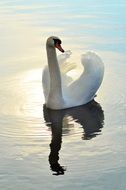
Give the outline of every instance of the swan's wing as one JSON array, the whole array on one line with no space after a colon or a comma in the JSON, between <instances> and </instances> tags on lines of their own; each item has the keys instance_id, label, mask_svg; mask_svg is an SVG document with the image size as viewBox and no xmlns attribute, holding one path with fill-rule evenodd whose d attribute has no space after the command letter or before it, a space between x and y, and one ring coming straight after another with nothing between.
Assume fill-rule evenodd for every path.
<instances>
[{"instance_id":1,"label":"swan's wing","mask_svg":"<svg viewBox=\"0 0 126 190\"><path fill-rule=\"evenodd\" d=\"M64 86L68 86L72 81L73 79L69 76L71 75L68 75L69 72L76 68L76 64L74 63L69 62L68 60L70 57L72 53L69 49L68 51L65 51L62 55L61 53L58 57L58 61L60 69L62 81L62 88L64 88Z\"/></svg>"},{"instance_id":2,"label":"swan's wing","mask_svg":"<svg viewBox=\"0 0 126 190\"><path fill-rule=\"evenodd\" d=\"M71 63L67 61L70 57L72 53L70 50L65 51L63 54L58 55L58 61L60 68L61 73L63 74L67 74L68 72L76 67L76 64L75 63Z\"/></svg>"},{"instance_id":3,"label":"swan's wing","mask_svg":"<svg viewBox=\"0 0 126 190\"><path fill-rule=\"evenodd\" d=\"M84 68L84 69L80 77L73 81L69 86L65 86L63 92L64 97L67 103L71 106L81 105L86 103L90 101L90 100L94 98L95 94L99 87L102 81L104 72L104 65L102 61L99 56L92 52L88 52L84 54L83 54L81 58L81 62Z\"/></svg>"},{"instance_id":4,"label":"swan's wing","mask_svg":"<svg viewBox=\"0 0 126 190\"><path fill-rule=\"evenodd\" d=\"M70 59L70 57L72 53L70 50L65 51L64 53L57 56L58 62L60 65L65 63L66 62L69 57Z\"/></svg>"},{"instance_id":5,"label":"swan's wing","mask_svg":"<svg viewBox=\"0 0 126 190\"><path fill-rule=\"evenodd\" d=\"M102 82L104 73L104 64L99 55L98 55L94 52L90 51L88 52L87 52L81 56L81 62L84 67L85 73L84 71L85 76L85 80L87 80L87 77L89 81L88 84L88 88L87 88L89 92L89 99L91 96L94 97L96 92L100 86Z\"/></svg>"},{"instance_id":6,"label":"swan's wing","mask_svg":"<svg viewBox=\"0 0 126 190\"><path fill-rule=\"evenodd\" d=\"M104 69L104 65L100 57L95 53L91 51L89 51L87 52L83 54L82 54L81 58L81 62L84 68L86 73L93 75L97 76L96 75L97 72L99 76L101 76L102 79L103 77Z\"/></svg>"}]
</instances>

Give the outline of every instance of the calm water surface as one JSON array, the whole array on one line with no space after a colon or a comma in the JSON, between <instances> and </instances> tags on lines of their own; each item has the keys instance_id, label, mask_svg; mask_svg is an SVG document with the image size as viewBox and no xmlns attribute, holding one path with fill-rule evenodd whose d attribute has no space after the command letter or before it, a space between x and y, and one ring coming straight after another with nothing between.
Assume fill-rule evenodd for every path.
<instances>
[{"instance_id":1,"label":"calm water surface","mask_svg":"<svg viewBox=\"0 0 126 190\"><path fill-rule=\"evenodd\" d=\"M20 0L0 0L0 55L1 59L0 64L0 139L0 190L37 190L41 189L46 190L53 190L62 189L68 190L72 189L87 190L126 190L126 162L126 144L125 140L126 130L126 123L125 119L126 111L126 87L125 83L126 69L126 22L125 24L126 16L125 12L126 8L126 2L123 0L118 1L114 0L101 0L87 1L83 0L73 1L41 0L22 1ZM52 34L58 36L62 39L64 49L73 51L71 61L75 60L79 62L80 55L87 50L92 50L98 53L105 63L105 74L103 83L97 94L97 98L92 102L84 106L60 111L51 111L44 106L44 99L41 85L42 69L46 65L45 39Z\"/></svg>"}]
</instances>

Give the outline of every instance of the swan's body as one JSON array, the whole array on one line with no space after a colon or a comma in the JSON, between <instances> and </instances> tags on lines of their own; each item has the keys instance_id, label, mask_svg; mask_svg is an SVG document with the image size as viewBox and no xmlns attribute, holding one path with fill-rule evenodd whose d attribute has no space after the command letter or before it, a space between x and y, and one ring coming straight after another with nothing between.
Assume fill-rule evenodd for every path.
<instances>
[{"instance_id":1,"label":"swan's body","mask_svg":"<svg viewBox=\"0 0 126 190\"><path fill-rule=\"evenodd\" d=\"M58 63L58 59L57 59L55 47L57 47L60 51L64 52L59 43L59 47L55 46L54 40L58 40L59 42L59 38L55 37L50 37L47 41L46 47L47 49L48 67L45 67L43 74L43 87L45 99L46 106L49 108L54 109L63 109L77 106L85 104L91 101L94 97L102 81L104 73L104 65L102 61L99 56L92 52L88 52L82 55L81 60L81 62L84 68L84 70L80 77L75 80L71 77L67 75L69 71L72 71L75 66L71 64L65 63L66 59L70 56L70 53L64 53L63 56L60 56L60 60L61 64Z\"/></svg>"}]
</instances>

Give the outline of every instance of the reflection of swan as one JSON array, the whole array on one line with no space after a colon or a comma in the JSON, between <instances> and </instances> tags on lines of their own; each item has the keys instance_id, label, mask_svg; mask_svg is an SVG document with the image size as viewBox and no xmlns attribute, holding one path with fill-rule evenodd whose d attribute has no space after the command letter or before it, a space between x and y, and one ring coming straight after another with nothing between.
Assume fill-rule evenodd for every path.
<instances>
[{"instance_id":1,"label":"reflection of swan","mask_svg":"<svg viewBox=\"0 0 126 190\"><path fill-rule=\"evenodd\" d=\"M86 52L88 53L82 55L81 61L84 68L84 70L80 77L79 76L76 80L72 74L73 68L76 65L69 64L64 61L71 55L67 52L62 55L64 56L60 56L60 61L57 60L56 52L55 48L58 48L61 52L65 52L64 51L61 46L61 41L59 38L55 37L49 37L46 44L48 62L49 70L47 67L44 69L43 76L43 86L45 98L46 105L48 108L55 109L61 109L73 107L85 104L92 100L102 81L103 77L104 70L104 66L99 56L94 53L90 52ZM68 72L71 73L71 76L68 76ZM62 64L58 64L58 62L62 62Z\"/></svg>"},{"instance_id":2,"label":"reflection of swan","mask_svg":"<svg viewBox=\"0 0 126 190\"><path fill-rule=\"evenodd\" d=\"M44 117L47 123L47 125L50 125L51 126L52 134L52 138L50 146L50 150L49 161L52 171L58 172L55 174L57 175L64 174L65 169L58 163L59 157L59 149L60 151L62 141L63 125L64 118L67 116L71 116L73 119L74 120L82 125L83 129L82 139L84 140L88 140L94 137L99 134L100 131L103 126L104 116L103 111L101 107L97 102L93 101L91 101L91 102L85 105L80 106L72 108L61 110L53 110L45 107L44 105Z\"/></svg>"}]
</instances>

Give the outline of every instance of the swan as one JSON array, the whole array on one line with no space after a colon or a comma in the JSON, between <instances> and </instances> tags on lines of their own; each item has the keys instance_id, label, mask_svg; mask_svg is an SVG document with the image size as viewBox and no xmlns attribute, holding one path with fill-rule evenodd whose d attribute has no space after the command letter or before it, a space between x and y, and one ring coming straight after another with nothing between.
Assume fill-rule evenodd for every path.
<instances>
[{"instance_id":1,"label":"swan","mask_svg":"<svg viewBox=\"0 0 126 190\"><path fill-rule=\"evenodd\" d=\"M83 54L82 53L81 59L81 63L84 68L83 72L82 73L79 77L75 79L72 75L72 73L73 69L75 74L76 65L74 64L67 63L66 60L70 57L71 53L72 52L68 51L65 52L61 46L62 42L59 38L59 37L52 36L47 39L46 46L47 56L48 66L45 67L43 71L42 81L43 87L43 91L45 98L45 103L47 107L48 108L56 110L79 106L87 103L94 99L95 95L101 84L103 79L104 71L104 65L100 57L95 53L90 51ZM61 57L61 54L57 59L56 48L63 53ZM69 71L71 74L71 76L68 75ZM58 63L60 62L61 64Z\"/></svg>"}]
</instances>

